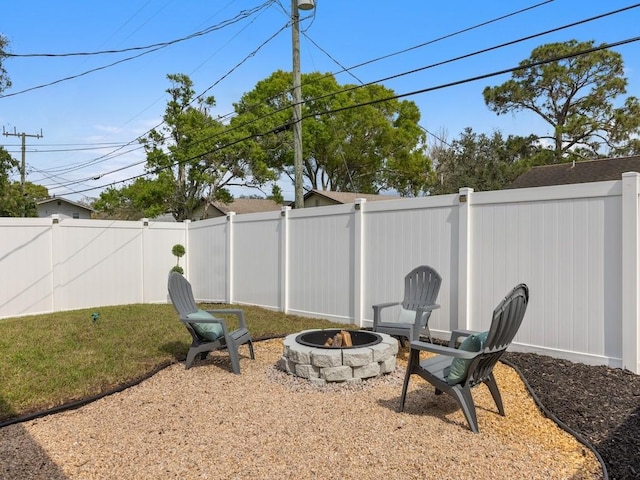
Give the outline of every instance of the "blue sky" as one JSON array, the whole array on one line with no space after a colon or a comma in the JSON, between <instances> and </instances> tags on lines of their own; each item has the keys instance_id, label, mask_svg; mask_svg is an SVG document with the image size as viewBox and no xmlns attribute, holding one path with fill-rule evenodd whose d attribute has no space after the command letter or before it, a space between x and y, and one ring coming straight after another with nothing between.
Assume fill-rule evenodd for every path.
<instances>
[{"instance_id":1,"label":"blue sky","mask_svg":"<svg viewBox=\"0 0 640 480\"><path fill-rule=\"evenodd\" d=\"M291 71L291 29L287 25L291 0L282 0L245 19L208 33L82 76L43 87L38 87L131 57L142 51L105 55L61 57L9 58L4 63L13 84L0 98L0 124L7 132L44 133L41 139L27 138L27 180L48 186L50 193L74 199L99 196L100 187L142 173L142 165L125 168L145 160L141 149L104 157L120 144L132 141L160 122L166 105L167 73L184 73L192 78L197 94L206 90L217 99L214 114L225 115L232 111L232 103L277 69ZM301 72L336 72L361 64L368 64L336 75L339 84L373 82L633 5L631 1L574 0L450 1L407 0L400 2L337 0L317 0L313 13L301 13ZM33 0L29 2L14 2L2 12L0 31L9 41L10 54L59 54L123 49L176 40L216 25L226 24L240 13L263 5L263 0L114 0L103 2ZM514 67L541 44L576 39L580 41L595 40L597 44L623 41L639 36L640 7L615 15L461 60L380 82L401 95ZM530 114L496 116L483 104L482 89L508 81L509 73L494 77L406 97L421 109L421 125L430 132L452 141L468 126L478 133L548 134L547 126ZM640 41L613 48L624 56L629 95L640 97ZM0 135L0 144L20 160L20 138ZM529 10L462 33L455 33L533 6ZM285 198L293 199L293 185L282 181ZM251 192L234 190L235 195Z\"/></svg>"}]
</instances>

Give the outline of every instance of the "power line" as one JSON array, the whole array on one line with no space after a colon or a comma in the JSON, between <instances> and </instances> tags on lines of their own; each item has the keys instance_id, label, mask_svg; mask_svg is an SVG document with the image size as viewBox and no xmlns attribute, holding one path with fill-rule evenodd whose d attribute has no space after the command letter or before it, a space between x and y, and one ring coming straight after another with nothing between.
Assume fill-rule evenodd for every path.
<instances>
[{"instance_id":1,"label":"power line","mask_svg":"<svg viewBox=\"0 0 640 480\"><path fill-rule=\"evenodd\" d=\"M303 119L345 111L353 109L426 93L493 77L539 66L575 57L640 41L640 36L612 43L604 44L591 48L526 64L464 79L391 96L343 107L327 110L314 112L302 117ZM166 169L201 158L244 141L277 132L282 128L280 126L263 133L250 135L190 158L175 162L166 167L158 168L144 174L136 175L129 178L80 191L75 193L82 193L141 178L151 174L155 174Z\"/></svg>"},{"instance_id":2,"label":"power line","mask_svg":"<svg viewBox=\"0 0 640 480\"><path fill-rule=\"evenodd\" d=\"M344 70L337 72L349 71L364 65L393 56L397 54L416 49L475 29L495 22L513 16L549 3L554 0L548 0L541 3L496 18L452 33L407 49L377 58L353 67L345 68L336 61L336 63ZM246 56L244 60L231 69L230 71L200 93L191 103L204 96L204 94L210 90L248 59L253 56L267 43L285 28L291 25L290 17L287 14L287 22L284 27L248 55ZM109 153L94 160L88 162L83 166L88 166L105 161L109 160ZM235 111L218 117L221 122L226 118L235 115ZM165 122L162 122L151 129L141 136L148 134L151 131L160 127ZM125 147L133 143L138 141L138 137L118 149ZM285 11L281 3L278 1L278 5ZM289 91L283 91L280 95L286 94ZM248 111L255 107L249 106ZM80 166L76 170L84 167Z\"/></svg>"},{"instance_id":3,"label":"power line","mask_svg":"<svg viewBox=\"0 0 640 480\"><path fill-rule=\"evenodd\" d=\"M250 11L246 14L242 12L232 19L179 39L174 40L141 47L132 47L127 49L86 53L52 54L26 54L22 55L12 54L5 54L6 56L17 57L63 57L85 55L97 55L109 53L119 53L133 51L146 50L141 53L113 62L109 64L94 68L81 73L66 77L47 83L28 88L12 93L0 95L0 99L2 98L11 97L79 78L95 72L110 68L116 65L136 59L172 45L204 35L223 28L227 26L235 23L270 5L275 0L268 0L268 1Z\"/></svg>"},{"instance_id":4,"label":"power line","mask_svg":"<svg viewBox=\"0 0 640 480\"><path fill-rule=\"evenodd\" d=\"M252 9L242 11L232 18L215 25L206 28L183 37L168 41L156 43L144 46L138 46L115 50L105 50L90 52L56 53L40 53L20 54L4 53L5 57L20 58L49 57L59 58L63 57L84 56L92 56L123 53L144 50L162 48L202 36L236 23L271 5L276 0L267 0L266 2Z\"/></svg>"},{"instance_id":5,"label":"power line","mask_svg":"<svg viewBox=\"0 0 640 480\"><path fill-rule=\"evenodd\" d=\"M359 88L408 75L420 71L474 56L527 40L558 31L596 20L638 7L640 4L636 4L631 6L609 12L565 25L536 34L527 36L516 40L491 47L433 64L374 81L360 86L356 86L348 88L329 94L311 99L308 101L314 101L343 93ZM227 129L216 136L226 133L280 112L289 108L288 106L269 113L244 124ZM114 172L103 173L97 178L101 178ZM394 98L402 98L398 96L394 97L390 97L385 100L390 100ZM128 167L122 167L115 171L121 171ZM139 165L138 161L129 167ZM453 86L455 84L447 84L447 86ZM478 77L479 79L488 77Z\"/></svg>"}]
</instances>

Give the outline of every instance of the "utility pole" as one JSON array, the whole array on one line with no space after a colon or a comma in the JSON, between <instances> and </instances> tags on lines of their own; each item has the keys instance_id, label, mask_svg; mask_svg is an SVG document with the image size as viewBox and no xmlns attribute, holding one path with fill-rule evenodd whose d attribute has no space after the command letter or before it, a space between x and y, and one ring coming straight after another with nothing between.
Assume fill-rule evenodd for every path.
<instances>
[{"instance_id":1,"label":"utility pole","mask_svg":"<svg viewBox=\"0 0 640 480\"><path fill-rule=\"evenodd\" d=\"M21 166L20 170L21 178L21 188L24 204L23 212L22 216L25 217L26 215L26 200L25 202L26 194L25 184L26 182L26 137L42 138L43 136L42 129L39 134L34 134L18 133L14 127L14 133L6 132L3 126L3 135L8 137L9 136L14 136L21 137L21 143L22 147L21 152Z\"/></svg>"},{"instance_id":2,"label":"utility pole","mask_svg":"<svg viewBox=\"0 0 640 480\"><path fill-rule=\"evenodd\" d=\"M294 165L295 201L295 209L304 208L303 185L303 170L302 165L303 161L302 142L301 107L301 85L300 62L299 27L299 14L298 9L303 10L310 10L314 8L314 0L292 0L291 7L292 33L292 43L293 69L292 73L293 79L293 131Z\"/></svg>"}]
</instances>

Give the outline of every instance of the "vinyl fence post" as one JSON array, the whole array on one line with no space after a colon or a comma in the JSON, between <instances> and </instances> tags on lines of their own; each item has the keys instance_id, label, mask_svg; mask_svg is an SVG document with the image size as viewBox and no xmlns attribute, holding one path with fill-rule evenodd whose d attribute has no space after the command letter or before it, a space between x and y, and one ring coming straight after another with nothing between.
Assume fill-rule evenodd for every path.
<instances>
[{"instance_id":1,"label":"vinyl fence post","mask_svg":"<svg viewBox=\"0 0 640 480\"><path fill-rule=\"evenodd\" d=\"M234 252L233 219L236 214L236 212L231 211L227 213L227 263L226 261L227 269L226 275L227 279L227 293L226 304L233 304L234 266L234 260L233 262Z\"/></svg>"},{"instance_id":2,"label":"vinyl fence post","mask_svg":"<svg viewBox=\"0 0 640 480\"><path fill-rule=\"evenodd\" d=\"M354 272L353 298L354 304L354 324L363 327L363 293L364 263L363 259L364 249L364 223L363 219L364 207L366 203L366 199L362 198L356 198L354 205L354 262L353 266Z\"/></svg>"},{"instance_id":3,"label":"vinyl fence post","mask_svg":"<svg viewBox=\"0 0 640 480\"><path fill-rule=\"evenodd\" d=\"M464 187L459 189L459 226L458 277L458 329L470 329L470 302L472 290L471 253L472 234L471 221L471 205L473 193L473 188Z\"/></svg>"},{"instance_id":4,"label":"vinyl fence post","mask_svg":"<svg viewBox=\"0 0 640 480\"><path fill-rule=\"evenodd\" d=\"M280 267L281 271L280 282L280 307L283 313L288 314L289 286L289 213L292 207L288 206L283 206L281 209L280 249L281 259L281 263Z\"/></svg>"},{"instance_id":5,"label":"vinyl fence post","mask_svg":"<svg viewBox=\"0 0 640 480\"><path fill-rule=\"evenodd\" d=\"M59 223L60 221L59 214L52 214L51 217L52 222L51 229L51 250L52 254L51 261L51 274L52 304L52 313L63 309L63 304L61 282L61 249L60 228Z\"/></svg>"},{"instance_id":6,"label":"vinyl fence post","mask_svg":"<svg viewBox=\"0 0 640 480\"><path fill-rule=\"evenodd\" d=\"M639 214L640 174L636 172L627 172L622 174L622 340L622 366L636 374L640 374L640 354L639 350L640 338L640 328L639 321L640 315L639 290L639 248L640 244L639 225Z\"/></svg>"}]
</instances>

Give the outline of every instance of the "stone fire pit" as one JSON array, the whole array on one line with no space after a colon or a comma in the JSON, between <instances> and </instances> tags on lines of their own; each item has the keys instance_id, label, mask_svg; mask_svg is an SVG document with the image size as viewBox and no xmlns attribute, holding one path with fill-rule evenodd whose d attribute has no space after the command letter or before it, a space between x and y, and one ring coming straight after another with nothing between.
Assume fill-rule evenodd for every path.
<instances>
[{"instance_id":1,"label":"stone fire pit","mask_svg":"<svg viewBox=\"0 0 640 480\"><path fill-rule=\"evenodd\" d=\"M342 382L357 383L365 379L394 371L396 364L396 357L398 350L398 340L386 334L361 331L349 331L354 339L352 347L330 347L322 346L323 341L319 341L317 346L310 346L308 340L315 340L331 337L341 330L329 329L327 330L309 330L289 335L283 340L283 354L278 363L279 368L291 374L304 378L317 385L324 385L328 382ZM360 333L375 337L360 340ZM360 346L359 341L365 345Z\"/></svg>"}]
</instances>

